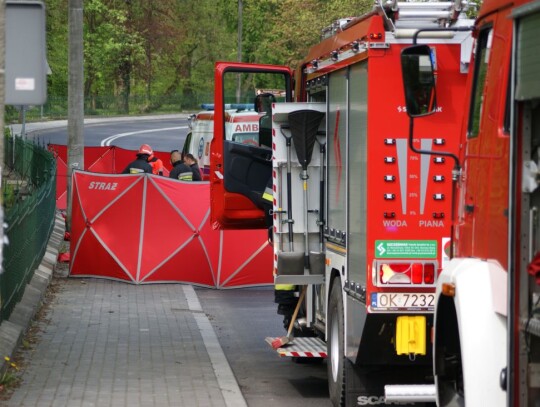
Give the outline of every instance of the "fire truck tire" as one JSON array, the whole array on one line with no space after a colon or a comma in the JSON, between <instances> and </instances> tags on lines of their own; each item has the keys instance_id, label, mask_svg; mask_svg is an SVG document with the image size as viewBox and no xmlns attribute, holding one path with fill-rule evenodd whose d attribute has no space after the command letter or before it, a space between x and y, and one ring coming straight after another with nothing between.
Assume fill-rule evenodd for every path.
<instances>
[{"instance_id":1,"label":"fire truck tire","mask_svg":"<svg viewBox=\"0 0 540 407\"><path fill-rule=\"evenodd\" d=\"M327 364L328 380L330 399L335 407L345 406L345 374L344 337L344 318L343 299L340 281L336 280L333 285L331 290L328 309L329 321L327 348L328 357Z\"/></svg>"},{"instance_id":2,"label":"fire truck tire","mask_svg":"<svg viewBox=\"0 0 540 407\"><path fill-rule=\"evenodd\" d=\"M455 405L465 405L464 398L464 391L463 372L459 334L459 327L455 310L452 300L443 296L439 301L437 307L438 319L446 321L438 327L435 341L435 350L434 354L435 362L435 369L437 380L437 390L440 407L449 407Z\"/></svg>"}]
</instances>

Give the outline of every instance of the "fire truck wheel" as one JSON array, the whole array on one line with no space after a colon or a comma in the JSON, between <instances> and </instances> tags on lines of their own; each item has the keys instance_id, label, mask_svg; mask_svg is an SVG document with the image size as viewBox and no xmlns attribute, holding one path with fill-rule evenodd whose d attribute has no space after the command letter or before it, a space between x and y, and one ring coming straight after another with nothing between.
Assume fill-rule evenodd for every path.
<instances>
[{"instance_id":1,"label":"fire truck wheel","mask_svg":"<svg viewBox=\"0 0 540 407\"><path fill-rule=\"evenodd\" d=\"M461 356L458 352L450 351L447 349L438 349L435 357L436 359L437 370L439 374L437 378L437 392L439 396L439 402L441 407L447 407L455 405L465 405L464 396L464 387L461 360Z\"/></svg>"},{"instance_id":2,"label":"fire truck wheel","mask_svg":"<svg viewBox=\"0 0 540 407\"><path fill-rule=\"evenodd\" d=\"M344 343L344 316L342 292L339 280L335 280L331 290L328 310L329 320L327 348L328 352L327 368L330 399L334 406L345 406L345 376Z\"/></svg>"}]
</instances>

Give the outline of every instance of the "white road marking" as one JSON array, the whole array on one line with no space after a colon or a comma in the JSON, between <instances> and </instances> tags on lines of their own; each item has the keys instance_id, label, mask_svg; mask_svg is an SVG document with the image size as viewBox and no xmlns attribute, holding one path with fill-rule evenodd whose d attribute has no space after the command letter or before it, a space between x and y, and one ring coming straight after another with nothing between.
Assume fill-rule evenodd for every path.
<instances>
[{"instance_id":1,"label":"white road marking","mask_svg":"<svg viewBox=\"0 0 540 407\"><path fill-rule=\"evenodd\" d=\"M113 142L119 138L121 138L138 134L150 133L154 132L165 131L173 130L186 129L189 127L187 126L179 126L181 127L160 128L144 130L122 133L110 136L106 138L101 141L101 146L110 146L112 141Z\"/></svg>"},{"instance_id":2,"label":"white road marking","mask_svg":"<svg viewBox=\"0 0 540 407\"><path fill-rule=\"evenodd\" d=\"M233 372L220 345L216 335L212 326L206 315L203 311L195 291L191 285L183 285L183 289L187 300L189 309L194 312L194 316L212 364L216 377L227 407L247 407L247 404L239 387Z\"/></svg>"}]
</instances>

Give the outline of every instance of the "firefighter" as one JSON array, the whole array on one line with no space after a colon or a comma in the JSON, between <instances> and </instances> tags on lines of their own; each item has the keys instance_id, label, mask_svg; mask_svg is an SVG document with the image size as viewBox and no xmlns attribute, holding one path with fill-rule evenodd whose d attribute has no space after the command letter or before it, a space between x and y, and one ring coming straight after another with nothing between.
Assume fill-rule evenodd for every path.
<instances>
[{"instance_id":1,"label":"firefighter","mask_svg":"<svg viewBox=\"0 0 540 407\"><path fill-rule=\"evenodd\" d=\"M275 284L274 291L274 302L278 304L277 314L283 316L283 326L285 330L288 330L292 316L292 315L297 304L298 298L296 295L297 289L297 285L287 284ZM294 334L298 336L297 334L297 330L294 330Z\"/></svg>"},{"instance_id":2,"label":"firefighter","mask_svg":"<svg viewBox=\"0 0 540 407\"><path fill-rule=\"evenodd\" d=\"M163 175L164 165L163 166L163 161L152 154L149 158L148 161L152 168L152 173L155 175Z\"/></svg>"},{"instance_id":3,"label":"firefighter","mask_svg":"<svg viewBox=\"0 0 540 407\"><path fill-rule=\"evenodd\" d=\"M152 148L147 144L142 144L136 154L137 158L129 164L126 167L122 172L122 174L150 173L152 173L152 166L148 163L148 159L153 153Z\"/></svg>"},{"instance_id":4,"label":"firefighter","mask_svg":"<svg viewBox=\"0 0 540 407\"><path fill-rule=\"evenodd\" d=\"M193 173L193 181L202 181L201 173L197 161L194 156L190 153L187 153L184 158L184 163L191 168L191 169Z\"/></svg>"},{"instance_id":5,"label":"firefighter","mask_svg":"<svg viewBox=\"0 0 540 407\"><path fill-rule=\"evenodd\" d=\"M193 181L193 173L190 167L189 167L182 161L182 157L179 151L175 150L171 154L170 160L173 167L169 175L170 178L176 179L184 181Z\"/></svg>"},{"instance_id":6,"label":"firefighter","mask_svg":"<svg viewBox=\"0 0 540 407\"><path fill-rule=\"evenodd\" d=\"M278 304L277 314L283 316L283 326L287 331L298 300L297 294L298 288L296 285L288 284L275 284L274 289L274 302ZM267 113L260 120L259 135L259 139L261 146L271 146L271 103L275 102L275 97L271 94L266 93L257 95L255 99L255 109L260 113ZM264 211L266 224L268 228L268 239L270 243L273 241L273 212L273 181L271 176L267 182L265 189L261 197L260 205ZM295 334L299 334L295 328Z\"/></svg>"},{"instance_id":7,"label":"firefighter","mask_svg":"<svg viewBox=\"0 0 540 407\"><path fill-rule=\"evenodd\" d=\"M297 289L297 285L287 284L275 284L274 289L274 302L278 304L277 314L283 316L283 326L287 331L298 300L296 295ZM271 244L273 238L273 234L272 230L273 224L273 216L272 212L273 206L273 181L271 177L267 183L265 190L261 197L261 205L264 211L265 215L266 226L268 227L268 239Z\"/></svg>"}]
</instances>

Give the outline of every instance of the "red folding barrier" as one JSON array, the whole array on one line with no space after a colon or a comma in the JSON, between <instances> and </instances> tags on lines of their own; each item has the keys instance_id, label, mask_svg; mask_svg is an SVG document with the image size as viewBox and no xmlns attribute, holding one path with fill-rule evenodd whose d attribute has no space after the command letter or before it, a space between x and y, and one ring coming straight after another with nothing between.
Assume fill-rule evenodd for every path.
<instances>
[{"instance_id":1,"label":"red folding barrier","mask_svg":"<svg viewBox=\"0 0 540 407\"><path fill-rule=\"evenodd\" d=\"M73 194L70 274L74 276L89 276L116 279L138 284L161 282L180 282L220 288L273 284L272 265L272 249L267 241L267 232L260 230L234 231L213 230L209 221L209 184L205 182L190 183L147 174L127 175L98 174L79 171L73 171Z\"/></svg>"},{"instance_id":2,"label":"red folding barrier","mask_svg":"<svg viewBox=\"0 0 540 407\"><path fill-rule=\"evenodd\" d=\"M135 159L137 150L129 150L114 146L95 146L93 147L85 147L84 152L85 170L97 173L117 174L122 172L127 165ZM67 206L67 177L68 173L67 168L67 145L48 144L48 148L54 155L56 159L57 165L56 205L58 209L65 210ZM168 176L171 167L170 162L170 152L154 151L154 155L163 161L165 167L164 172L164 176Z\"/></svg>"}]
</instances>

